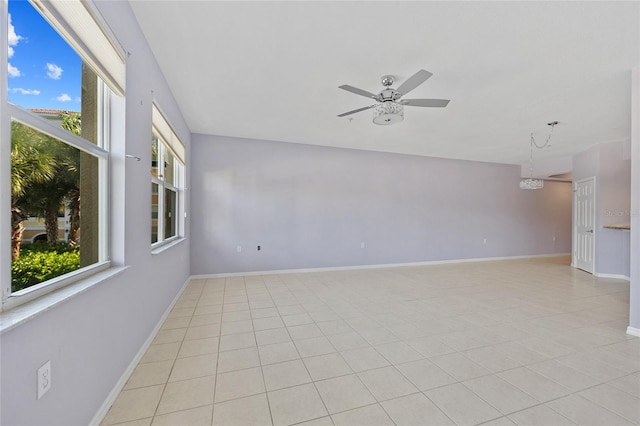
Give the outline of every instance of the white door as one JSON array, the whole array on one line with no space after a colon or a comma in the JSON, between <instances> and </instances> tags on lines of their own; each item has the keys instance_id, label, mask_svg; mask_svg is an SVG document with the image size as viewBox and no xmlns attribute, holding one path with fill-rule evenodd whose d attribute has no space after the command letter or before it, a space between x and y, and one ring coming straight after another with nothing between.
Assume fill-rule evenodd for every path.
<instances>
[{"instance_id":1,"label":"white door","mask_svg":"<svg viewBox=\"0 0 640 426\"><path fill-rule=\"evenodd\" d=\"M594 235L595 225L595 178L593 177L575 182L574 187L574 223L573 230L574 236L573 259L573 265L578 268L593 274L594 268L594 259L595 239Z\"/></svg>"}]
</instances>

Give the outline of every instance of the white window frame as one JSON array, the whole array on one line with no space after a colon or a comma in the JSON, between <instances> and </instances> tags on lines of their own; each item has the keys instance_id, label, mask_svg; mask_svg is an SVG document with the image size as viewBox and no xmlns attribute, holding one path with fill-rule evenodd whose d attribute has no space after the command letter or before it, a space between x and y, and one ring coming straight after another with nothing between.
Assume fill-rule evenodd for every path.
<instances>
[{"instance_id":1,"label":"white window frame","mask_svg":"<svg viewBox=\"0 0 640 426\"><path fill-rule=\"evenodd\" d=\"M9 280L2 290L2 308L5 310L34 299L90 275L106 269L110 266L109 233L108 227L109 221L109 207L108 203L109 195L109 100L110 90L99 78L98 89L98 144L94 144L59 127L47 120L12 104L8 104L9 122L15 120L38 131L91 155L98 159L99 174L98 181L99 206L98 215L98 261L93 264L15 292L11 290L11 273L9 269Z\"/></svg>"},{"instance_id":2,"label":"white window frame","mask_svg":"<svg viewBox=\"0 0 640 426\"><path fill-rule=\"evenodd\" d=\"M105 73L103 67L93 68L98 76L97 102L98 108L97 143L93 143L79 136L72 134L39 116L8 102L7 84L8 80L7 73L1 73L0 82L0 122L2 129L0 136L0 166L3 184L0 190L0 206L5 206L4 210L8 210L11 197L10 185L11 167L10 153L11 149L11 122L14 120L45 134L55 138L98 159L98 206L98 261L93 264L15 292L11 292L11 241L7 238L0 243L0 282L2 282L0 311L7 311L17 306L41 297L56 290L89 277L111 267L110 238L110 162L110 138L112 97L124 94L124 82L114 80L110 73ZM95 64L94 52L79 51L79 46L85 46L86 41L96 38L96 34L107 35L103 30L103 21L94 19L95 28L86 20L82 22L88 33L82 34L63 32L63 37L84 61L91 58L89 62ZM8 33L8 0L0 0L0 66L6 69L8 60ZM42 3L37 0L32 0L32 4L41 12L51 26L58 29L62 26L69 26L63 20L65 16L70 19L77 20L73 15L58 14L53 17L41 8ZM92 12L92 17L97 18L92 4L78 0L73 3ZM9 230L10 224L10 215L2 215L1 229ZM122 52L116 48L116 55L122 56ZM109 69L116 69L112 60ZM120 65L124 71L124 60Z\"/></svg>"},{"instance_id":3,"label":"white window frame","mask_svg":"<svg viewBox=\"0 0 640 426\"><path fill-rule=\"evenodd\" d=\"M184 238L185 223L184 219L186 210L185 203L185 176L186 166L184 160L184 146L157 107L153 105L152 138L157 138L158 143L157 162L156 166L157 176L151 175L151 184L158 184L157 204L158 208L157 215L157 241L151 243L152 251ZM175 234L169 238L164 238L165 198L165 188L176 193L175 220ZM173 167L174 184L165 181L163 171L166 152L170 152L174 158Z\"/></svg>"}]
</instances>

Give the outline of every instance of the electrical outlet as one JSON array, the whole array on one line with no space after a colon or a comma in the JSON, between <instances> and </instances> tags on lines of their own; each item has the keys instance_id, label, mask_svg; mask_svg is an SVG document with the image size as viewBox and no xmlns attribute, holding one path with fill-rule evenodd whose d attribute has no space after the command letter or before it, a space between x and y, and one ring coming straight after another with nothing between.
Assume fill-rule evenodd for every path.
<instances>
[{"instance_id":1,"label":"electrical outlet","mask_svg":"<svg viewBox=\"0 0 640 426\"><path fill-rule=\"evenodd\" d=\"M239 254L242 250L242 247L241 246L237 246L237 251Z\"/></svg>"},{"instance_id":2,"label":"electrical outlet","mask_svg":"<svg viewBox=\"0 0 640 426\"><path fill-rule=\"evenodd\" d=\"M46 393L50 390L52 384L51 377L51 363L52 362L48 361L37 370L37 399L39 400Z\"/></svg>"},{"instance_id":3,"label":"electrical outlet","mask_svg":"<svg viewBox=\"0 0 640 426\"><path fill-rule=\"evenodd\" d=\"M261 250L261 246L259 244L257 247L257 251L260 251Z\"/></svg>"}]
</instances>

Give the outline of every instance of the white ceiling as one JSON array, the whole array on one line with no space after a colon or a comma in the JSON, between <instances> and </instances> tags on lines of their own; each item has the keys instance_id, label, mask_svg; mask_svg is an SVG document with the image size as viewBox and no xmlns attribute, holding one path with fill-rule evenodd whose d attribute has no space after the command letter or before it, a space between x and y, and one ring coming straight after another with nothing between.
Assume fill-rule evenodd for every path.
<instances>
[{"instance_id":1,"label":"white ceiling","mask_svg":"<svg viewBox=\"0 0 640 426\"><path fill-rule=\"evenodd\" d=\"M550 129L546 123L557 119L551 148L535 153L537 159L571 155L597 143L630 137L630 70L640 64L640 2L519 2L410 2L281 1L277 2L176 1L131 1L132 7L192 132L331 146L493 162L519 164L528 161L530 132L542 141ZM405 122L389 126L373 125L371 110L343 118L335 115L371 104L371 100L337 88L344 83L376 93L381 89L380 76L387 74L396 76L396 87L422 67L435 75L404 98L451 98L448 108L405 107Z\"/></svg>"}]
</instances>

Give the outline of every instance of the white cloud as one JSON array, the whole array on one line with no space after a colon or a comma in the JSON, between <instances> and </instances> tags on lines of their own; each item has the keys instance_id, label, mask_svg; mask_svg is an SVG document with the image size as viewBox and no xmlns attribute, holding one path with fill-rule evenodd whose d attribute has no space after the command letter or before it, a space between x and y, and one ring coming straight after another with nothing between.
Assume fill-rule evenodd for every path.
<instances>
[{"instance_id":1,"label":"white cloud","mask_svg":"<svg viewBox=\"0 0 640 426\"><path fill-rule=\"evenodd\" d=\"M51 63L47 63L46 65L47 71L47 76L51 78L52 79L56 80L60 79L63 69L60 67L56 65Z\"/></svg>"},{"instance_id":2,"label":"white cloud","mask_svg":"<svg viewBox=\"0 0 640 426\"><path fill-rule=\"evenodd\" d=\"M61 95L55 98L58 101L62 102L66 102L71 101L71 97L67 94L66 93L62 93Z\"/></svg>"},{"instance_id":3,"label":"white cloud","mask_svg":"<svg viewBox=\"0 0 640 426\"><path fill-rule=\"evenodd\" d=\"M16 34L15 29L11 21L11 13L8 16L8 58L11 58L14 54L14 50L12 46L16 46L23 37ZM16 67L8 63L8 75L11 77L17 77L21 76L20 70Z\"/></svg>"},{"instance_id":4,"label":"white cloud","mask_svg":"<svg viewBox=\"0 0 640 426\"><path fill-rule=\"evenodd\" d=\"M9 44L8 53L8 57L10 58L12 57L14 53L14 49L11 47L17 45L19 41L24 37L21 36L16 34L15 29L11 21L11 16L9 13L8 18L8 46Z\"/></svg>"},{"instance_id":5,"label":"white cloud","mask_svg":"<svg viewBox=\"0 0 640 426\"><path fill-rule=\"evenodd\" d=\"M8 75L11 77L19 77L21 74L20 70L9 63L8 64Z\"/></svg>"},{"instance_id":6,"label":"white cloud","mask_svg":"<svg viewBox=\"0 0 640 426\"><path fill-rule=\"evenodd\" d=\"M39 90L35 89L14 88L12 88L8 90L13 93L19 93L23 95L39 95L41 92Z\"/></svg>"}]
</instances>

